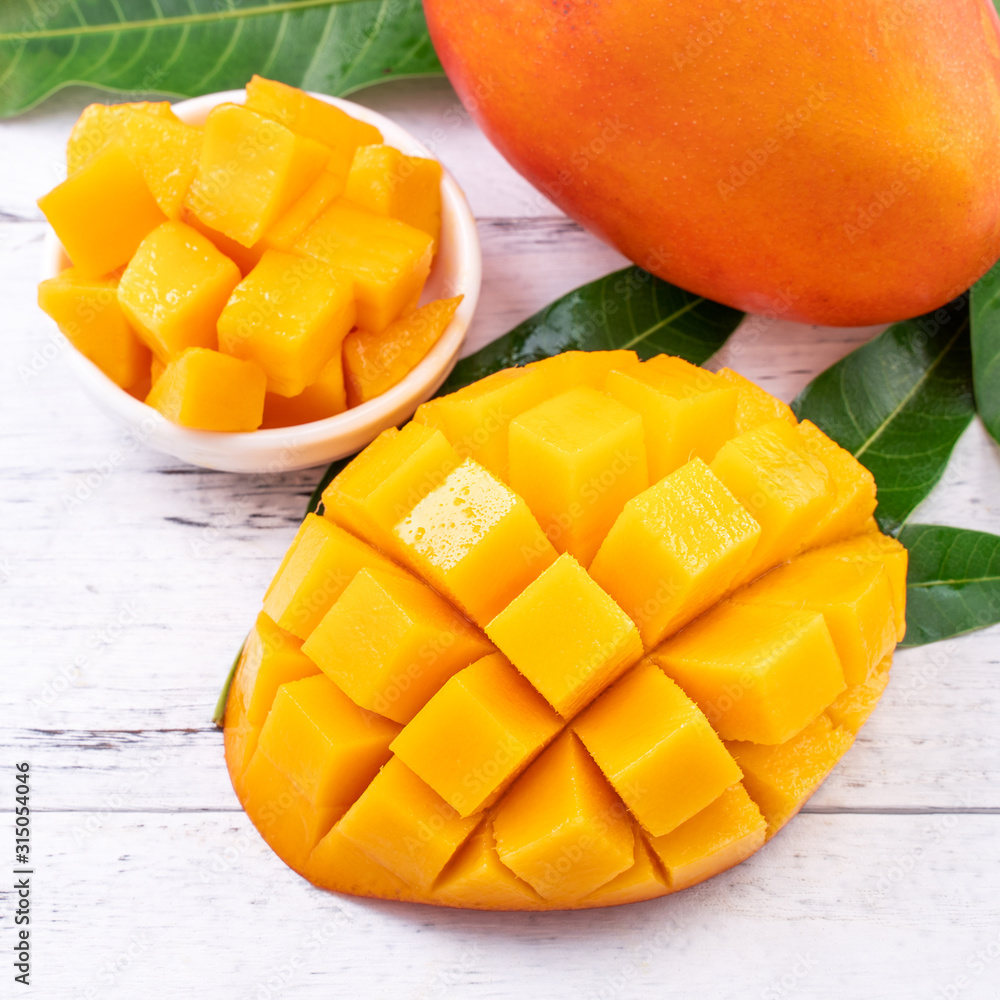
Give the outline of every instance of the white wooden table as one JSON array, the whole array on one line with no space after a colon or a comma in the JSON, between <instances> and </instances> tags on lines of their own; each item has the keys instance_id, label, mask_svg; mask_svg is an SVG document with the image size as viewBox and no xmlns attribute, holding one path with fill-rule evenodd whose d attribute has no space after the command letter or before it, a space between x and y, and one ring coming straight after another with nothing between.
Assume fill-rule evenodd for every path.
<instances>
[{"instance_id":1,"label":"white wooden table","mask_svg":"<svg viewBox=\"0 0 1000 1000\"><path fill-rule=\"evenodd\" d=\"M203 472L138 447L97 411L72 380L50 325L33 304L44 230L34 200L60 178L64 136L91 94L77 89L0 128L0 306L5 362L0 368L4 484L0 496L3 651L0 858L12 868L13 762L31 762L34 807L33 970L30 990L12 983L12 875L0 877L0 995L63 998L535 998L928 998L1000 997L1000 672L997 629L897 655L887 696L851 751L798 819L750 862L677 897L618 909L559 914L480 914L343 898L315 890L276 859L242 813L225 774L221 735L209 720L220 685L321 470L265 478ZM486 281L468 349L484 343L566 290L622 265L621 258L573 225L510 170L466 117L446 82L390 83L358 97L425 138L455 174L480 221ZM727 347L727 362L785 398L872 332L749 322ZM1000 531L1000 454L977 424L963 437L948 475L914 519Z\"/></svg>"}]
</instances>

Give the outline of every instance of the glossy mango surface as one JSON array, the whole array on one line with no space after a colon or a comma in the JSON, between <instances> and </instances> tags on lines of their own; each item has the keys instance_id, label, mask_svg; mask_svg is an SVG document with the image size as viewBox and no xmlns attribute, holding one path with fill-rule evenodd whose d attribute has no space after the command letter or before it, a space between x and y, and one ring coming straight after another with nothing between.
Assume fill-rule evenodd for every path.
<instances>
[{"instance_id":1,"label":"glossy mango surface","mask_svg":"<svg viewBox=\"0 0 1000 1000\"><path fill-rule=\"evenodd\" d=\"M225 723L227 760L237 793L260 832L284 861L317 885L344 892L465 908L538 910L616 905L678 892L749 858L794 815L845 752L884 691L905 611L906 550L870 529L875 496L869 472L812 425L799 426L786 406L733 372L711 375L675 357L644 361L621 351L564 355L498 374L426 405L411 424L384 432L327 486L321 513L308 515L275 577L230 693Z\"/></svg>"}]
</instances>

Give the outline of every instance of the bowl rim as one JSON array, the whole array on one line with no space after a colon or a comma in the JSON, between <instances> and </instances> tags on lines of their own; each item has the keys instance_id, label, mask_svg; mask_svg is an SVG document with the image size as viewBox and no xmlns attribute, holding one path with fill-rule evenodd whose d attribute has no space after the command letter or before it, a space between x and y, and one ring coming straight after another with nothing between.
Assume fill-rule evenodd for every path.
<instances>
[{"instance_id":1,"label":"bowl rim","mask_svg":"<svg viewBox=\"0 0 1000 1000\"><path fill-rule=\"evenodd\" d=\"M482 274L481 249L474 217L458 184L442 163L442 209L453 218L448 253L454 256L459 279L447 295L463 294L463 299L447 327L425 356L400 381L375 398L330 417L308 423L242 432L219 432L186 428L166 420L155 410L120 387L70 343L69 359L77 377L118 419L134 427L147 427L151 420L162 423L154 437L176 442L176 450L152 439L148 442L155 448L204 467L219 468L218 463L207 464L188 457L192 453L229 453L240 458L241 469L255 453L272 458L276 450L288 454L329 444L329 457L305 462L285 461L282 470L307 468L351 454L389 426L402 422L441 386L456 363L479 298ZM440 161L436 155L402 126L378 112L342 98L306 91L310 95L380 129L386 143L408 154ZM246 89L214 92L171 104L181 121L199 120L218 104L245 102ZM41 278L56 277L70 262L54 231L47 224ZM351 444L338 449L336 442L351 439ZM257 471L270 469L272 462Z\"/></svg>"}]
</instances>

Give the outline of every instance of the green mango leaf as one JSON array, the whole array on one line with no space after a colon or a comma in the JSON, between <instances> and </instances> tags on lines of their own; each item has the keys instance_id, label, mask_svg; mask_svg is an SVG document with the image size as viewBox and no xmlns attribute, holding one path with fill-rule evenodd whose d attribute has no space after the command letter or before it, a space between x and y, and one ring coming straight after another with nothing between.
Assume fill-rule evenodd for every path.
<instances>
[{"instance_id":1,"label":"green mango leaf","mask_svg":"<svg viewBox=\"0 0 1000 1000\"><path fill-rule=\"evenodd\" d=\"M447 394L502 369L546 358L570 350L633 349L644 359L660 353L676 354L695 364L702 364L723 345L745 314L674 286L633 265L573 290L472 355L460 360L438 394Z\"/></svg>"},{"instance_id":2,"label":"green mango leaf","mask_svg":"<svg viewBox=\"0 0 1000 1000\"><path fill-rule=\"evenodd\" d=\"M907 525L898 537L910 552L907 585L907 630L902 646L918 646L966 633L1000 622L1000 536L967 529L929 525Z\"/></svg>"},{"instance_id":3,"label":"green mango leaf","mask_svg":"<svg viewBox=\"0 0 1000 1000\"><path fill-rule=\"evenodd\" d=\"M978 411L989 433L1000 443L1000 261L971 289L971 336L975 397Z\"/></svg>"},{"instance_id":4,"label":"green mango leaf","mask_svg":"<svg viewBox=\"0 0 1000 1000\"><path fill-rule=\"evenodd\" d=\"M342 95L387 78L441 74L442 70L430 42L420 0L83 0L4 0L0 5L0 118L20 113L67 84L85 84L134 96L152 93L187 96L243 87L254 73L319 92Z\"/></svg>"},{"instance_id":5,"label":"green mango leaf","mask_svg":"<svg viewBox=\"0 0 1000 1000\"><path fill-rule=\"evenodd\" d=\"M875 476L879 500L876 517L883 531L895 535L940 478L956 443L974 416L968 297L964 296L937 312L890 326L883 334L849 354L815 378L792 404L798 418L808 418L862 462Z\"/></svg>"}]
</instances>

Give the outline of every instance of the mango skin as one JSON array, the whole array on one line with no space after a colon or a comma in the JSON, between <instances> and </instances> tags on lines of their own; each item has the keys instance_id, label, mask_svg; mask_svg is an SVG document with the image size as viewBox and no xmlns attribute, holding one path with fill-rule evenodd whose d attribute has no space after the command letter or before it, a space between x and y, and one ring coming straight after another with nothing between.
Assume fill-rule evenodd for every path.
<instances>
[{"instance_id":1,"label":"mango skin","mask_svg":"<svg viewBox=\"0 0 1000 1000\"><path fill-rule=\"evenodd\" d=\"M429 28L441 62L467 109L510 163L566 213L642 266L688 290L745 310L829 325L865 325L915 316L944 304L980 277L1000 254L1000 22L989 0L842 0L833 9L827 0L509 0L424 0Z\"/></svg>"}]
</instances>

